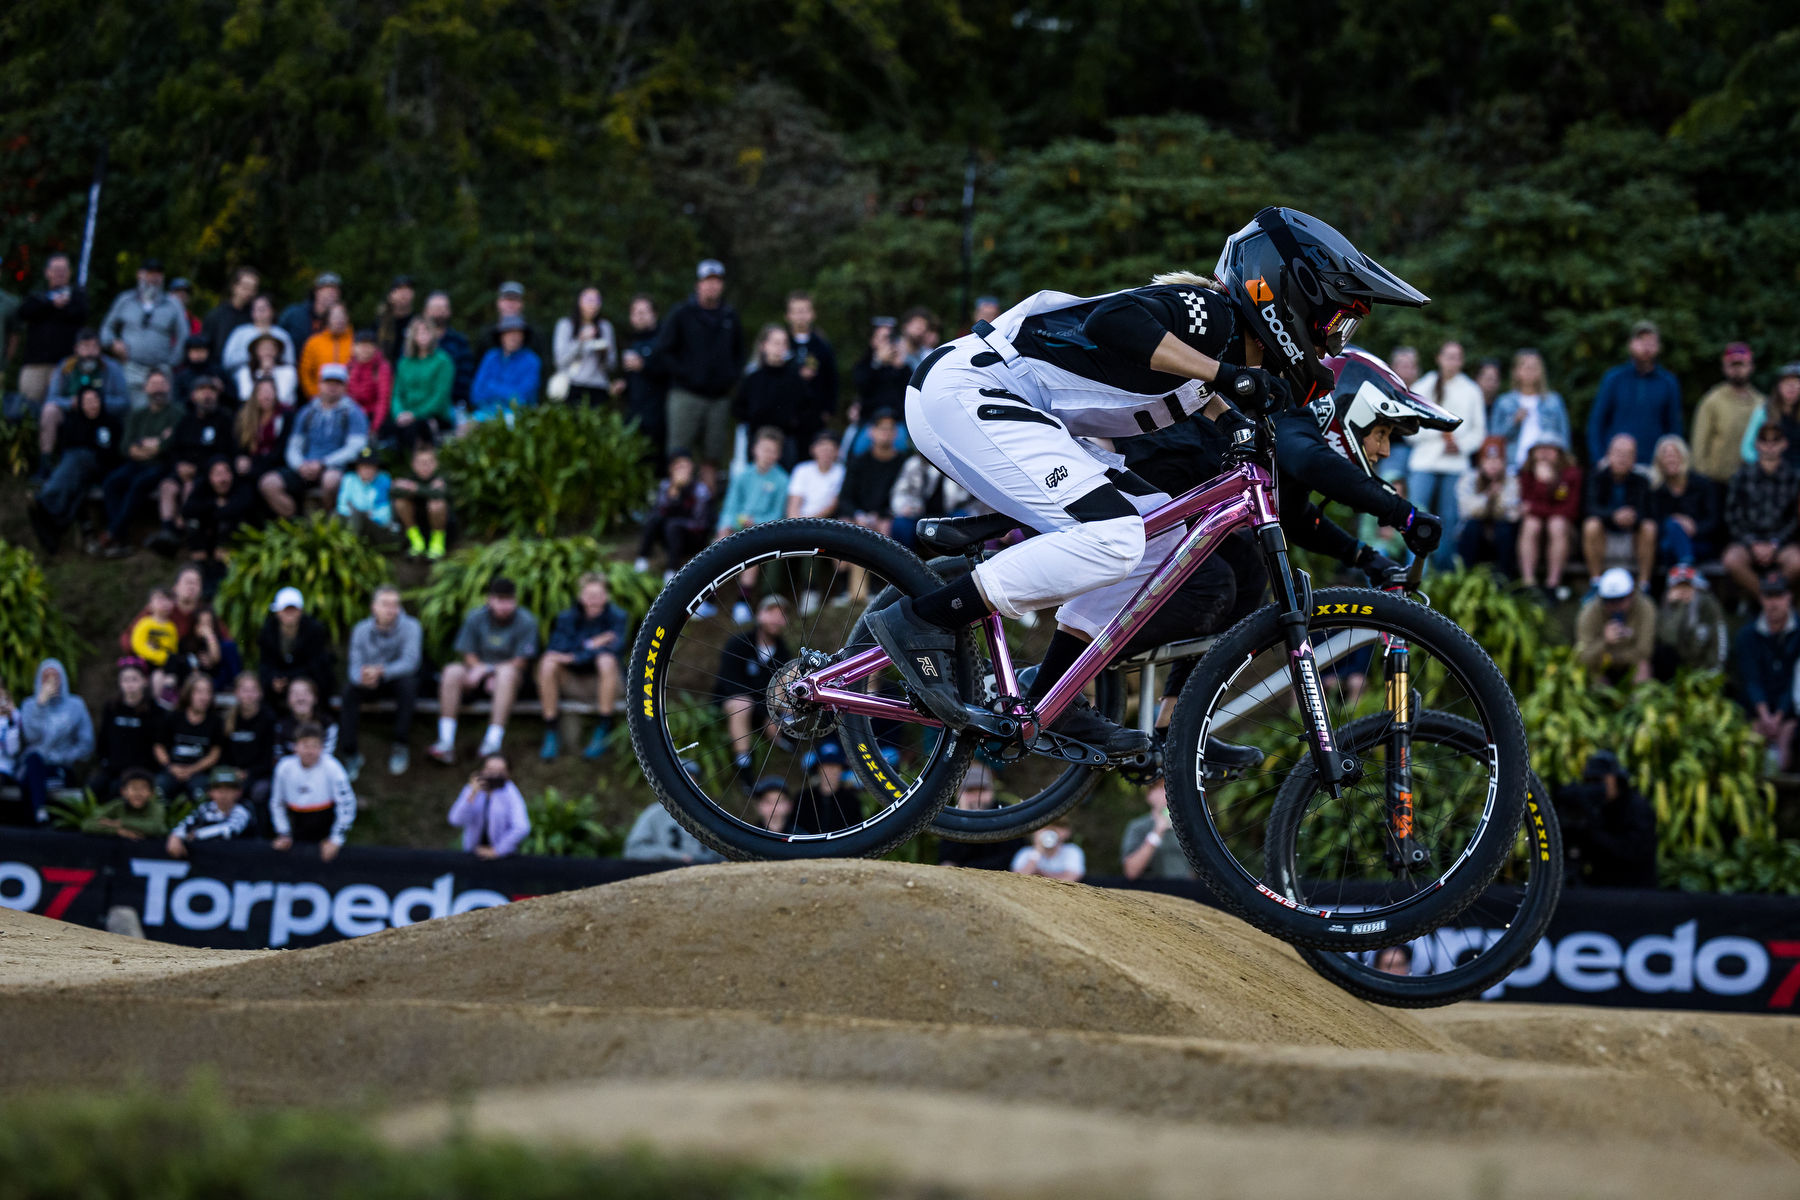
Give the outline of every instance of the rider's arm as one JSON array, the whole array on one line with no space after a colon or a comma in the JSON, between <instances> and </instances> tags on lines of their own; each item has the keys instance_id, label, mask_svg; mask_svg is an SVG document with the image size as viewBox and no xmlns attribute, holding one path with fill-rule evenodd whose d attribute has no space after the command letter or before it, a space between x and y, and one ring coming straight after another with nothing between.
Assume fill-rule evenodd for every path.
<instances>
[{"instance_id":1,"label":"rider's arm","mask_svg":"<svg viewBox=\"0 0 1800 1200\"><path fill-rule=\"evenodd\" d=\"M1302 410L1276 422L1276 459L1283 474L1303 482L1302 487L1322 494L1327 500L1345 504L1358 512L1373 514L1383 526L1405 527L1413 506L1387 483L1334 451L1326 442L1311 414Z\"/></svg>"},{"instance_id":2,"label":"rider's arm","mask_svg":"<svg viewBox=\"0 0 1800 1200\"><path fill-rule=\"evenodd\" d=\"M1198 350L1179 339L1168 327L1169 314L1160 302L1129 292L1121 292L1102 301L1082 324L1082 332L1098 346L1133 364L1179 377L1211 382L1218 376L1219 360ZM1211 418L1224 409L1224 402L1215 396L1202 411Z\"/></svg>"}]
</instances>

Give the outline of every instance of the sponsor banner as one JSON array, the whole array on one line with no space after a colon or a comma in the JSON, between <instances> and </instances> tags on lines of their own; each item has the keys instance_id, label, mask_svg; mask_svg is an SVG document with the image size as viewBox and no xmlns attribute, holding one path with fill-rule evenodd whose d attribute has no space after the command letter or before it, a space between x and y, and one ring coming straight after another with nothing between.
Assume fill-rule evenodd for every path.
<instances>
[{"instance_id":1,"label":"sponsor banner","mask_svg":"<svg viewBox=\"0 0 1800 1200\"><path fill-rule=\"evenodd\" d=\"M315 945L544 894L586 887L665 869L667 865L604 859L516 857L485 862L466 853L349 847L327 865L311 845L280 853L261 841L193 844L186 859L169 858L159 842L104 839L66 833L9 830L0 835L0 905L93 927L103 926L108 908L121 904L136 909L149 939L185 945L232 949L289 948Z\"/></svg>"},{"instance_id":2,"label":"sponsor banner","mask_svg":"<svg viewBox=\"0 0 1800 1200\"><path fill-rule=\"evenodd\" d=\"M1533 949L1532 957L1482 998L1567 1004L1792 1014L1800 1011L1800 898L1783 896L1690 894L1664 890L1566 889L1546 936ZM1502 930L1453 925L1412 943L1414 973L1439 973L1501 937ZM1160 891L1217 906L1206 886L1193 881L1093 879L1096 884Z\"/></svg>"}]
</instances>

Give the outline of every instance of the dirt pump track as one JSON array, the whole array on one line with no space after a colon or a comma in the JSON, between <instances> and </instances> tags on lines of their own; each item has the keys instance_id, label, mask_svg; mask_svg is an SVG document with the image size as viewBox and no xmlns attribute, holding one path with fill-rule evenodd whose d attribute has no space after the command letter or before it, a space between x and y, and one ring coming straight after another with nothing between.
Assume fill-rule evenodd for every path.
<instances>
[{"instance_id":1,"label":"dirt pump track","mask_svg":"<svg viewBox=\"0 0 1800 1200\"><path fill-rule=\"evenodd\" d=\"M608 1147L642 1141L676 1152L865 1168L954 1194L1206 1196L1673 1196L1730 1185L1733 1196L1800 1196L1800 1025L1790 1019L1479 1004L1413 1014L1366 1005L1314 975L1288 948L1224 914L1179 899L996 874L877 861L699 867L478 911L304 951L248 953L180 950L0 909L0 1005L9 1035L0 1088L114 1087L134 1078L176 1085L202 1067L245 1102L381 1103L388 1134L401 1140L442 1136L455 1120L494 1134Z\"/></svg>"}]
</instances>

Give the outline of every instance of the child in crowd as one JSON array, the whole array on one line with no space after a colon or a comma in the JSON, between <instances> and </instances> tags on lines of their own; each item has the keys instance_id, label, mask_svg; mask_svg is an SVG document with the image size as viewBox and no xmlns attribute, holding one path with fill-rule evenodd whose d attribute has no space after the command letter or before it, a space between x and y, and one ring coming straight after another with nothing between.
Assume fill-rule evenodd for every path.
<instances>
[{"instance_id":1,"label":"child in crowd","mask_svg":"<svg viewBox=\"0 0 1800 1200\"><path fill-rule=\"evenodd\" d=\"M448 485L441 475L435 446L428 439L420 438L410 457L411 476L391 482L389 493L392 511L405 533L412 556L437 561L445 556L450 513ZM422 522L418 511L421 503L426 511ZM422 529L423 525L429 528L429 540Z\"/></svg>"},{"instance_id":2,"label":"child in crowd","mask_svg":"<svg viewBox=\"0 0 1800 1200\"><path fill-rule=\"evenodd\" d=\"M319 727L324 753L335 756L338 737L338 725L321 714L317 685L309 677L297 676L289 681L286 698L289 713L275 722L275 752L278 759L298 752L296 744L300 729L310 725Z\"/></svg>"},{"instance_id":3,"label":"child in crowd","mask_svg":"<svg viewBox=\"0 0 1800 1200\"><path fill-rule=\"evenodd\" d=\"M146 608L135 620L128 631L128 643L131 653L152 667L151 690L158 703L166 707L172 706L175 690L179 682L171 673L161 670L176 650L179 640L177 628L171 617L175 606L172 592L167 588L159 586L152 589Z\"/></svg>"},{"instance_id":4,"label":"child in crowd","mask_svg":"<svg viewBox=\"0 0 1800 1200\"><path fill-rule=\"evenodd\" d=\"M119 837L134 841L163 835L167 828L166 810L154 787L150 772L135 768L126 772L120 781L118 797L102 805L90 814L81 825L82 832L93 835Z\"/></svg>"},{"instance_id":5,"label":"child in crowd","mask_svg":"<svg viewBox=\"0 0 1800 1200\"><path fill-rule=\"evenodd\" d=\"M375 330L364 328L355 334L345 391L367 417L370 437L374 438L381 433L388 416L393 385L392 367L379 348Z\"/></svg>"},{"instance_id":6,"label":"child in crowd","mask_svg":"<svg viewBox=\"0 0 1800 1200\"><path fill-rule=\"evenodd\" d=\"M668 475L658 485L651 513L645 521L635 566L640 572L649 570L648 556L659 543L665 548L667 561L664 577L665 584L704 543L711 528L711 490L704 481L696 478L695 461L686 449L675 449L670 453Z\"/></svg>"},{"instance_id":7,"label":"child in crowd","mask_svg":"<svg viewBox=\"0 0 1800 1200\"><path fill-rule=\"evenodd\" d=\"M830 517L835 515L846 469L838 460L839 443L836 435L828 430L823 430L814 436L810 448L811 460L799 464L790 476L786 516L790 517Z\"/></svg>"},{"instance_id":8,"label":"child in crowd","mask_svg":"<svg viewBox=\"0 0 1800 1200\"><path fill-rule=\"evenodd\" d=\"M308 722L295 729L293 754L283 758L277 766L270 802L270 816L276 835L271 846L280 852L291 849L296 840L318 843L321 860L328 863L335 859L353 825L358 803L343 767L325 751L325 732L316 724Z\"/></svg>"},{"instance_id":9,"label":"child in crowd","mask_svg":"<svg viewBox=\"0 0 1800 1200\"><path fill-rule=\"evenodd\" d=\"M211 678L197 671L190 674L182 685L176 710L164 716L153 749L160 772L157 784L164 794L172 797L185 793L199 796L207 774L222 756L225 738L221 719L213 710L214 689Z\"/></svg>"},{"instance_id":10,"label":"child in crowd","mask_svg":"<svg viewBox=\"0 0 1800 1200\"><path fill-rule=\"evenodd\" d=\"M1519 486L1516 477L1509 473L1505 438L1491 434L1470 457L1471 465L1457 478L1456 497L1461 525L1456 534L1458 553L1465 565L1472 566L1481 562L1494 562L1502 577L1516 576L1515 544L1520 512Z\"/></svg>"},{"instance_id":11,"label":"child in crowd","mask_svg":"<svg viewBox=\"0 0 1800 1200\"><path fill-rule=\"evenodd\" d=\"M740 471L731 478L719 518L717 536L724 537L757 524L779 519L783 516L790 476L778 463L787 437L780 428L766 426L758 430L753 446L751 468ZM750 598L754 595L759 568L751 567L739 576L740 597L733 609L734 623L747 626L752 620Z\"/></svg>"},{"instance_id":12,"label":"child in crowd","mask_svg":"<svg viewBox=\"0 0 1800 1200\"><path fill-rule=\"evenodd\" d=\"M359 536L368 539L384 539L396 531L390 499L392 481L388 473L382 470L378 455L372 446L366 446L355 456L353 473L345 476L338 492L337 512Z\"/></svg>"},{"instance_id":13,"label":"child in crowd","mask_svg":"<svg viewBox=\"0 0 1800 1200\"><path fill-rule=\"evenodd\" d=\"M241 802L243 782L239 773L229 765L213 768L207 782L206 799L175 826L165 842L165 852L172 858L186 858L188 843L201 840L226 840L246 836L252 831L253 817L251 809Z\"/></svg>"}]
</instances>

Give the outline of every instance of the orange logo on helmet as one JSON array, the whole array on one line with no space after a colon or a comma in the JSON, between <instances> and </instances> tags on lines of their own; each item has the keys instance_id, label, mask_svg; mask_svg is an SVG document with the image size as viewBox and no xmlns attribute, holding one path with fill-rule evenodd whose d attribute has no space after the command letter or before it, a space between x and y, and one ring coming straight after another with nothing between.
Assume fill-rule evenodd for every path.
<instances>
[{"instance_id":1,"label":"orange logo on helmet","mask_svg":"<svg viewBox=\"0 0 1800 1200\"><path fill-rule=\"evenodd\" d=\"M1272 301L1273 297L1272 290L1267 284L1264 278L1249 279L1245 284L1246 291L1252 300L1257 303L1267 303Z\"/></svg>"}]
</instances>

